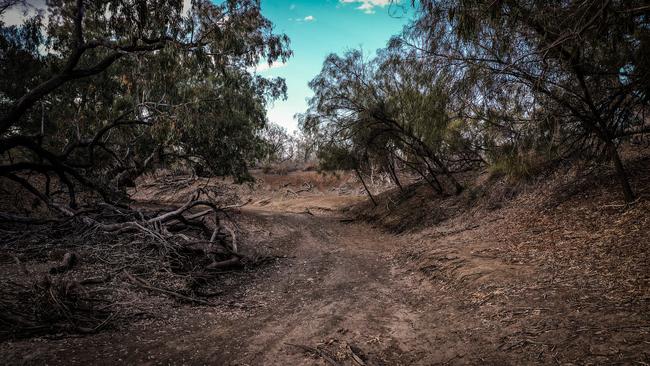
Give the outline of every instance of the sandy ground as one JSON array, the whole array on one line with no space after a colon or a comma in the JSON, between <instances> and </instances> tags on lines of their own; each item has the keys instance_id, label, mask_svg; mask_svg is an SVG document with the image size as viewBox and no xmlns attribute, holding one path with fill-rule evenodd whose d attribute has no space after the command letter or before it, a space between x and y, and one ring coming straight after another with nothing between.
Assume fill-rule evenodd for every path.
<instances>
[{"instance_id":1,"label":"sandy ground","mask_svg":"<svg viewBox=\"0 0 650 366\"><path fill-rule=\"evenodd\" d=\"M90 336L33 339L0 343L0 357L4 364L84 365L88 364L189 365L334 365L346 365L544 364L559 365L592 364L629 364L646 365L650 363L650 281L648 263L648 201L643 201L627 212L601 204L595 197L567 203L544 212L519 200L509 208L463 216L400 235L349 218L349 208L364 198L358 195L310 194L295 196L285 194L270 196L264 195L240 210L235 219L246 233L241 249L250 256L263 255L273 259L268 265L223 277L223 292L210 307L178 304L151 317ZM635 227L621 236L611 228L614 219L620 227ZM417 212L408 201L403 212ZM296 345L317 348L317 352L308 351Z\"/></svg>"},{"instance_id":2,"label":"sandy ground","mask_svg":"<svg viewBox=\"0 0 650 366\"><path fill-rule=\"evenodd\" d=\"M402 270L391 254L402 244L397 237L381 233L365 224L342 222L338 215L311 213L289 213L278 211L275 205L245 208L240 215L249 227L256 227L270 236L266 244L288 258L275 265L268 267L237 286L217 308L181 307L178 315L166 320L135 324L125 332L121 330L88 337L44 341L36 339L3 345L6 363L19 364L113 364L117 362L132 364L196 364L261 365L324 364L323 359L290 344L326 347L333 354L352 362L352 353L371 364L424 364L453 357L454 351L442 349L434 337L427 336L428 331L439 326L422 318L434 310L433 293L422 276ZM319 196L313 200L301 199L289 206L301 212L309 206L313 212L319 207L332 209L332 203ZM300 211L298 202L307 203ZM335 197L335 202L339 205L342 199Z\"/></svg>"}]
</instances>

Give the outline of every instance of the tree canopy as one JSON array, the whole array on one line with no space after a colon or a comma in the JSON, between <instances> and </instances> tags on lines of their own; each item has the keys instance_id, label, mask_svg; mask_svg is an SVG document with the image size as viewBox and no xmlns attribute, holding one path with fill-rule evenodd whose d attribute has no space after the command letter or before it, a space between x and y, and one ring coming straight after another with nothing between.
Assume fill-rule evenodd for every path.
<instances>
[{"instance_id":1,"label":"tree canopy","mask_svg":"<svg viewBox=\"0 0 650 366\"><path fill-rule=\"evenodd\" d=\"M257 64L290 58L289 39L284 35L272 33L272 23L261 14L259 0L229 0L216 4L207 0L194 0L185 9L182 1L119 1L51 0L46 7L17 27L0 24L0 55L3 78L0 84L0 175L18 182L50 205L50 178L65 185L72 208L76 204L75 190L91 189L110 201L139 175L160 164L183 161L191 165L199 165L216 175L232 176L239 180L248 178L247 166L264 154L260 131L266 126L266 106L269 101L286 96L286 87L282 79L267 79L250 72ZM25 180L25 174L36 174L46 178L45 188ZM22 1L5 1L0 11L22 6Z\"/></svg>"},{"instance_id":2,"label":"tree canopy","mask_svg":"<svg viewBox=\"0 0 650 366\"><path fill-rule=\"evenodd\" d=\"M647 44L650 34L650 8L642 1L537 1L427 0L412 3L417 9L417 17L370 60L359 50L328 56L321 72L310 84L315 94L302 118L302 129L320 132L322 149L345 149L360 162L389 168L397 164L418 174L437 191L453 190L458 193L462 188L454 177L456 173L478 166L515 165L510 171L527 172L534 161L552 162L577 156L590 159L606 158L614 165L626 202L635 199L618 147L632 136L645 134L650 131L647 121L649 73ZM342 154L325 154L326 165L333 166L332 159Z\"/></svg>"}]
</instances>

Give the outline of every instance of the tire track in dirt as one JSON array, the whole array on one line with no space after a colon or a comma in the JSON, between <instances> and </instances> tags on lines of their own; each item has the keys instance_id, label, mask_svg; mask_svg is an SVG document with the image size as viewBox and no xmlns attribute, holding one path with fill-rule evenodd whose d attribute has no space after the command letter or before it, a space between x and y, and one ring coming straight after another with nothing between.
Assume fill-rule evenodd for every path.
<instances>
[{"instance_id":1,"label":"tire track in dirt","mask_svg":"<svg viewBox=\"0 0 650 366\"><path fill-rule=\"evenodd\" d=\"M382 233L366 224L341 222L339 217L328 214L287 213L280 208L253 207L243 209L239 216L248 224L255 223L265 229L255 231L257 245L264 244L274 248L275 254L288 257L277 264L239 276L241 281L220 297L214 307L191 307L181 304L172 315L165 314L158 319L136 322L132 326L80 338L67 338L39 343L38 339L18 342L8 347L12 357L5 360L10 364L111 364L119 363L149 365L211 364L220 365L299 365L326 364L323 360L288 344L321 345L344 360L344 364L355 364L347 353L347 345L354 345L373 365L428 364L449 358L446 352L437 348L432 331L437 325L431 321L436 295L423 277L400 267L394 258L394 249L405 244L398 237ZM266 229L268 237L261 238Z\"/></svg>"},{"instance_id":2,"label":"tire track in dirt","mask_svg":"<svg viewBox=\"0 0 650 366\"><path fill-rule=\"evenodd\" d=\"M210 361L239 364L262 364L267 365L310 364L316 362L294 347L287 346L287 343L309 345L326 344L332 353L348 344L358 347L376 364L410 364L416 361L416 355L431 351L431 344L420 327L428 325L419 319L427 306L431 294L424 294L426 286L413 282L414 275L403 273L393 261L391 250L401 244L396 237L383 234L364 224L343 224L335 217L321 217L302 214L285 214L274 212L256 213L265 216L277 225L295 229L299 236L296 241L295 264L284 268L258 284L257 291L283 294L271 300L272 306L259 310L256 315L237 325L237 329L223 329L216 332L225 338L243 330L242 334L234 338L235 343L244 344L234 359L226 360L216 353Z\"/></svg>"}]
</instances>

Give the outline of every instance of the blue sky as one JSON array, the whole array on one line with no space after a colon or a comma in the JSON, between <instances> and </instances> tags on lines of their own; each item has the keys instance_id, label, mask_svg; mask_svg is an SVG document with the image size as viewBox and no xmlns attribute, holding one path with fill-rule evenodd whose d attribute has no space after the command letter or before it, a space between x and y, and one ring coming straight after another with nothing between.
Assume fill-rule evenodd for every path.
<instances>
[{"instance_id":1,"label":"blue sky","mask_svg":"<svg viewBox=\"0 0 650 366\"><path fill-rule=\"evenodd\" d=\"M285 65L275 64L270 68L266 65L259 67L257 72L264 76L285 78L288 88L288 100L278 101L269 106L268 116L270 121L277 123L292 131L298 127L293 117L295 113L303 113L306 108L306 99L312 95L307 83L320 72L325 57L330 53L341 53L347 50L362 47L366 54L373 55L378 48L384 47L391 36L399 33L414 11L409 6L410 0L402 0L403 8L390 4L390 0L262 0L262 13L275 24L275 32L288 34L294 55Z\"/></svg>"},{"instance_id":2,"label":"blue sky","mask_svg":"<svg viewBox=\"0 0 650 366\"><path fill-rule=\"evenodd\" d=\"M287 34L291 40L291 45L294 55L286 64L260 65L257 70L260 75L268 77L281 77L285 79L288 87L288 100L278 101L269 106L268 115L269 120L279 124L293 132L298 126L293 116L306 110L306 99L312 95L307 84L321 69L325 57L330 53L342 53L348 50L362 47L367 55L372 56L378 48L383 48L392 35L398 34L414 13L410 5L412 0L261 0L262 13L273 22L275 32ZM22 23L24 7L13 7L4 17L5 23L9 25ZM45 0L27 0L30 9L45 7ZM190 0L183 0L188 8Z\"/></svg>"}]
</instances>

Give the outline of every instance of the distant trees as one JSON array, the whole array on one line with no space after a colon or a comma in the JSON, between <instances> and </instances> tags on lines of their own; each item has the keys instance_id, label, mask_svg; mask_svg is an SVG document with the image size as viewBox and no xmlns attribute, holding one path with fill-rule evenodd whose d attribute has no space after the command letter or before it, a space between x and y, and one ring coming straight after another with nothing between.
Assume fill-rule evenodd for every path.
<instances>
[{"instance_id":1,"label":"distant trees","mask_svg":"<svg viewBox=\"0 0 650 366\"><path fill-rule=\"evenodd\" d=\"M3 77L0 83L0 176L16 181L51 206L50 183L55 180L66 188L72 208L76 205L76 190L91 189L110 201L139 175L161 162L187 161L193 165L200 164L215 175L231 175L238 179L247 179L247 166L263 155L263 143L259 133L266 126L266 102L285 95L286 87L282 79L267 79L251 74L248 70L262 61L286 60L291 54L286 36L273 34L271 23L260 14L259 0L230 0L216 4L207 0L194 0L188 8L183 7L184 1L118 1L48 0L46 11L25 20L21 26L0 26L0 66ZM45 186L36 185L25 177L26 173L44 177ZM0 13L22 4L18 0L0 6Z\"/></svg>"},{"instance_id":2,"label":"distant trees","mask_svg":"<svg viewBox=\"0 0 650 366\"><path fill-rule=\"evenodd\" d=\"M304 118L304 128L321 131L325 144L350 147L350 151L360 151L363 159L379 164L387 158L419 174L439 192L450 186L458 192L460 188L453 174L476 165L520 164L522 172L534 160L550 161L578 155L590 158L605 157L613 163L625 200L631 202L635 198L617 148L627 137L650 132L647 121L649 76L648 45L650 38L650 9L644 1L540 1L426 0L417 2L418 16L371 61L364 60L360 52L352 51L343 56L329 55L321 73L310 84L316 93Z\"/></svg>"},{"instance_id":3,"label":"distant trees","mask_svg":"<svg viewBox=\"0 0 650 366\"><path fill-rule=\"evenodd\" d=\"M264 159L267 163L276 162L282 162L294 158L294 147L293 136L288 133L287 129L275 123L269 123L262 132L262 138L265 144L265 154Z\"/></svg>"},{"instance_id":4,"label":"distant trees","mask_svg":"<svg viewBox=\"0 0 650 366\"><path fill-rule=\"evenodd\" d=\"M311 162L316 158L316 148L317 140L311 135L302 131L294 131L290 132L285 128L275 123L271 122L261 131L261 136L263 143L264 154L261 162L268 165L281 163L290 161L296 164L301 164Z\"/></svg>"}]
</instances>

